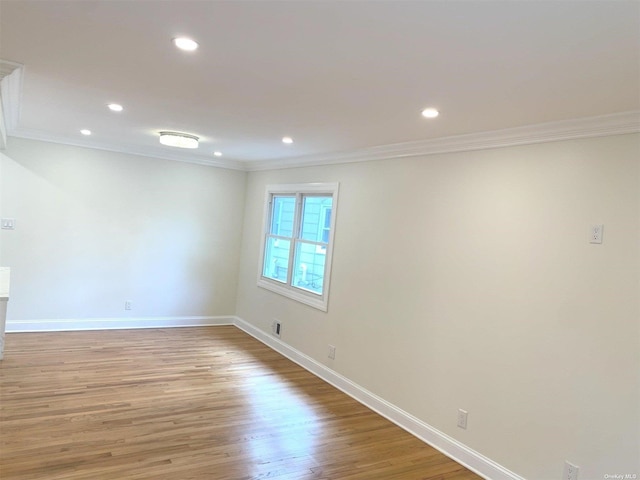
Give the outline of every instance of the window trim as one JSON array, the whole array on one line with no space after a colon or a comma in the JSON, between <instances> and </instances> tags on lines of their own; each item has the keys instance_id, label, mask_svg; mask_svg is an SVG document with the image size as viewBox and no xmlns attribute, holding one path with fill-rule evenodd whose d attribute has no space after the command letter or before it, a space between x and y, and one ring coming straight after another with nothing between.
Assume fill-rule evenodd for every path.
<instances>
[{"instance_id":1,"label":"window trim","mask_svg":"<svg viewBox=\"0 0 640 480\"><path fill-rule=\"evenodd\" d=\"M339 183L314 183L280 184L267 185L265 191L263 217L263 223L261 233L259 263L257 279L258 286L292 299L325 312L328 310L328 304L332 264L332 259L337 210ZM266 251L266 247L270 232L271 212L271 200L273 196L282 195L292 195L296 195L296 202L304 195L318 195L323 194L332 196L331 227L329 231L329 240L325 253L325 265L322 294L318 294L314 292L269 278L264 276L264 258ZM294 218L294 231L290 242L294 243L300 239L301 205L296 203L296 214ZM290 261L293 261L294 253L292 253ZM296 278L292 272L291 279Z\"/></svg>"}]
</instances>

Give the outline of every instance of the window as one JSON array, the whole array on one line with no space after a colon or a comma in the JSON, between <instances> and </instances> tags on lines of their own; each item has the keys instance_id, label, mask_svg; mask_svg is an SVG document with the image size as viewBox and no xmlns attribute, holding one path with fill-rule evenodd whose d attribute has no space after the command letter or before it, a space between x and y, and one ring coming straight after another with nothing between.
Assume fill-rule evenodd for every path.
<instances>
[{"instance_id":1,"label":"window","mask_svg":"<svg viewBox=\"0 0 640 480\"><path fill-rule=\"evenodd\" d=\"M320 216L320 227L318 230L318 240L320 244L316 246L316 252L321 253L326 252L326 246L329 242L331 228L332 204L321 205Z\"/></svg>"},{"instance_id":2,"label":"window","mask_svg":"<svg viewBox=\"0 0 640 480\"><path fill-rule=\"evenodd\" d=\"M315 184L273 185L267 187L260 269L257 285L327 312L332 247L338 188L338 184L313 183Z\"/></svg>"}]
</instances>

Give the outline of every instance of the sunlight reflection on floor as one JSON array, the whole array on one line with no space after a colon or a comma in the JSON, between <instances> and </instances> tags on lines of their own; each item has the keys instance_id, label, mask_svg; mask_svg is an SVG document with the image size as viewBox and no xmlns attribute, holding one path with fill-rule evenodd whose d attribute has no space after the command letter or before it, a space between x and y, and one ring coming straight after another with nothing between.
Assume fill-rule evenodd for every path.
<instances>
[{"instance_id":1,"label":"sunlight reflection on floor","mask_svg":"<svg viewBox=\"0 0 640 480\"><path fill-rule=\"evenodd\" d=\"M248 444L252 460L251 465L247 465L250 475L257 475L264 472L264 465L268 464L271 472L279 462L285 462L288 470L295 469L297 462L302 470L314 466L313 456L317 446L317 438L313 432L319 423L315 410L307 404L307 396L292 383L265 370L245 381L242 389L248 397L247 404L251 405L252 423L252 437Z\"/></svg>"}]
</instances>

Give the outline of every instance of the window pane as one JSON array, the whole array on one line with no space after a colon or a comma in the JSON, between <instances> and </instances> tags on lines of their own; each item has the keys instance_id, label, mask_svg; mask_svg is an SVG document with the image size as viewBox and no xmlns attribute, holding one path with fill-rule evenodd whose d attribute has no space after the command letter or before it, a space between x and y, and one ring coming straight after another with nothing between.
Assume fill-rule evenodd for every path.
<instances>
[{"instance_id":1,"label":"window pane","mask_svg":"<svg viewBox=\"0 0 640 480\"><path fill-rule=\"evenodd\" d=\"M272 209L270 234L291 237L293 236L293 231L295 208L295 196L274 196L272 200Z\"/></svg>"},{"instance_id":2,"label":"window pane","mask_svg":"<svg viewBox=\"0 0 640 480\"><path fill-rule=\"evenodd\" d=\"M263 276L285 283L287 282L287 277L291 242L287 240L272 238L274 237L267 237L263 269Z\"/></svg>"},{"instance_id":3,"label":"window pane","mask_svg":"<svg viewBox=\"0 0 640 480\"><path fill-rule=\"evenodd\" d=\"M327 243L329 242L329 235L331 223L331 217L332 211L331 207L325 207L323 211L323 219L321 218L323 221L322 228L321 237L320 241Z\"/></svg>"},{"instance_id":4,"label":"window pane","mask_svg":"<svg viewBox=\"0 0 640 480\"><path fill-rule=\"evenodd\" d=\"M323 286L326 254L317 252L317 245L304 242L296 242L296 249L294 267L294 274L292 280L292 284L297 287L305 289L321 295L323 290Z\"/></svg>"},{"instance_id":5,"label":"window pane","mask_svg":"<svg viewBox=\"0 0 640 480\"><path fill-rule=\"evenodd\" d=\"M301 235L302 239L311 241L328 242L329 234L332 203L332 196L304 196ZM327 209L329 212L328 218L326 214Z\"/></svg>"}]
</instances>

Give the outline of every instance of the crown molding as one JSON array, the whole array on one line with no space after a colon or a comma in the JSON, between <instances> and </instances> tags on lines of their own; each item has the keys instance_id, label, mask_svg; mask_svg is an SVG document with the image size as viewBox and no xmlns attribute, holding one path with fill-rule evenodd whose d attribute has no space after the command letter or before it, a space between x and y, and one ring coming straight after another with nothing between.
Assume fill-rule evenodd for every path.
<instances>
[{"instance_id":1,"label":"crown molding","mask_svg":"<svg viewBox=\"0 0 640 480\"><path fill-rule=\"evenodd\" d=\"M242 161L207 157L187 151L173 152L161 148L118 145L96 142L91 139L82 139L49 134L45 132L21 128L7 129L8 136L49 142L142 156L243 171L259 171L371 161L500 148L585 138L627 134L640 132L640 111L629 111L620 113L538 124L506 129L379 146L339 152L291 158L253 161Z\"/></svg>"},{"instance_id":2,"label":"crown molding","mask_svg":"<svg viewBox=\"0 0 640 480\"><path fill-rule=\"evenodd\" d=\"M142 156L181 162L215 167L236 170L246 170L244 163L236 160L213 158L196 154L186 150L175 151L167 151L162 148L133 146L129 145L115 145L107 143L97 142L87 136L87 139L67 136L54 135L49 133L31 129L18 128L8 132L8 136L19 138L42 141L73 146L89 148L118 153Z\"/></svg>"},{"instance_id":3,"label":"crown molding","mask_svg":"<svg viewBox=\"0 0 640 480\"><path fill-rule=\"evenodd\" d=\"M516 146L567 140L634 133L640 132L640 111L629 111L620 113L538 124L499 130L452 136L432 139L379 146L323 155L315 155L286 159L263 160L245 163L247 171L255 171L369 161L469 151Z\"/></svg>"}]
</instances>

